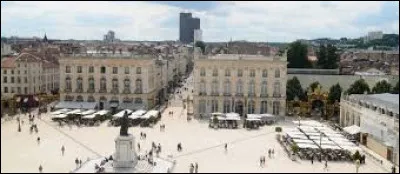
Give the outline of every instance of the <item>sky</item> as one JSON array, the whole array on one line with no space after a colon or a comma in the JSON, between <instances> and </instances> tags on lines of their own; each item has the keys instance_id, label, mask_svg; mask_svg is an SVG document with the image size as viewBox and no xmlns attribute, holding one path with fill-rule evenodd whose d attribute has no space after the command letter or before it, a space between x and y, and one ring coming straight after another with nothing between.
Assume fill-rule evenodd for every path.
<instances>
[{"instance_id":1,"label":"sky","mask_svg":"<svg viewBox=\"0 0 400 174\"><path fill-rule=\"evenodd\" d=\"M55 1L19 1L7 2L1 1L1 36L7 37L11 36L30 37L34 36L43 37L46 32L48 39L69 39L102 40L109 29L115 31L116 37L122 40L146 40L150 41L169 40L177 40L179 36L179 12L192 12L194 17L200 18L204 42L222 42L231 40L241 40L267 42L290 42L300 39L312 39L326 37L337 39L341 37L356 38L366 35L369 31L381 30L385 33L399 33L399 2L371 1L326 1L322 2L314 1L283 1L277 2L267 1L263 2L255 1L154 1L150 2L140 1L112 1L87 2Z\"/></svg>"}]
</instances>

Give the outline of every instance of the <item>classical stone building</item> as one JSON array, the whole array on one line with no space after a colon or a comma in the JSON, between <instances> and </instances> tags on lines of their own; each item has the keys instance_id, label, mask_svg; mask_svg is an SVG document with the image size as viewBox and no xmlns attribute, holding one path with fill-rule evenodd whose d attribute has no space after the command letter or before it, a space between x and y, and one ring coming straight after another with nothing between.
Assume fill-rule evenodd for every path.
<instances>
[{"instance_id":1,"label":"classical stone building","mask_svg":"<svg viewBox=\"0 0 400 174\"><path fill-rule=\"evenodd\" d=\"M108 109L112 108L129 109L149 109L155 106L163 95L162 89L166 84L166 61L151 55L95 54L81 54L83 55L63 56L60 60L60 81L61 101L94 102L98 104L99 109Z\"/></svg>"},{"instance_id":2,"label":"classical stone building","mask_svg":"<svg viewBox=\"0 0 400 174\"><path fill-rule=\"evenodd\" d=\"M360 142L378 154L390 161L394 161L398 165L399 155L399 95L397 94L374 94L370 95L364 94L355 94L342 96L340 104L340 126L345 127L355 125L360 127Z\"/></svg>"},{"instance_id":3,"label":"classical stone building","mask_svg":"<svg viewBox=\"0 0 400 174\"><path fill-rule=\"evenodd\" d=\"M219 54L212 56L200 56L195 53L194 78L194 112L195 116L207 116L211 113L216 112L220 112L224 113L233 112L239 113L241 116L252 113L270 113L276 115L285 116L286 100L287 62L286 57L255 55Z\"/></svg>"}]
</instances>

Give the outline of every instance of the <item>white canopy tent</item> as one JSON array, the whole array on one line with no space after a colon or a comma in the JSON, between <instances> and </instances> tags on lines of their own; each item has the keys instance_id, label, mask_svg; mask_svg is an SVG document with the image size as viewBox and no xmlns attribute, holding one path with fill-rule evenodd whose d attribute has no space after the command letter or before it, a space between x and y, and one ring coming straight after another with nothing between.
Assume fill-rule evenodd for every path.
<instances>
[{"instance_id":1,"label":"white canopy tent","mask_svg":"<svg viewBox=\"0 0 400 174\"><path fill-rule=\"evenodd\" d=\"M139 118L145 114L146 112L147 111L141 109L139 110L138 110L132 113L129 117L131 119L135 119Z\"/></svg>"},{"instance_id":2,"label":"white canopy tent","mask_svg":"<svg viewBox=\"0 0 400 174\"><path fill-rule=\"evenodd\" d=\"M344 131L352 135L356 134L360 132L360 127L356 125L351 125L353 126L350 126L343 128Z\"/></svg>"},{"instance_id":3,"label":"white canopy tent","mask_svg":"<svg viewBox=\"0 0 400 174\"><path fill-rule=\"evenodd\" d=\"M80 109L76 109L71 111L66 113L67 115L70 114L77 114L83 111Z\"/></svg>"},{"instance_id":4,"label":"white canopy tent","mask_svg":"<svg viewBox=\"0 0 400 174\"><path fill-rule=\"evenodd\" d=\"M319 149L319 147L313 144L305 143L297 143L297 146L302 149L307 148L315 149Z\"/></svg>"},{"instance_id":5,"label":"white canopy tent","mask_svg":"<svg viewBox=\"0 0 400 174\"><path fill-rule=\"evenodd\" d=\"M227 120L234 120L238 121L241 120L240 117L241 116L237 113L228 113L226 114L225 115Z\"/></svg>"},{"instance_id":6,"label":"white canopy tent","mask_svg":"<svg viewBox=\"0 0 400 174\"><path fill-rule=\"evenodd\" d=\"M101 115L105 115L110 111L106 110L101 110L97 112L92 114L83 116L82 118L85 119L93 119L94 118L98 115L103 116Z\"/></svg>"},{"instance_id":7,"label":"white canopy tent","mask_svg":"<svg viewBox=\"0 0 400 174\"><path fill-rule=\"evenodd\" d=\"M155 110L151 110L147 112L147 113L140 117L141 118L145 119L149 119L151 117L157 117L157 116L159 112L160 111Z\"/></svg>"},{"instance_id":8,"label":"white canopy tent","mask_svg":"<svg viewBox=\"0 0 400 174\"><path fill-rule=\"evenodd\" d=\"M90 109L79 113L76 114L86 115L89 115L95 113L96 111L97 110Z\"/></svg>"},{"instance_id":9,"label":"white canopy tent","mask_svg":"<svg viewBox=\"0 0 400 174\"><path fill-rule=\"evenodd\" d=\"M94 114L90 114L92 115L86 115L81 118L83 119L92 119L96 117L96 115Z\"/></svg>"},{"instance_id":10,"label":"white canopy tent","mask_svg":"<svg viewBox=\"0 0 400 174\"><path fill-rule=\"evenodd\" d=\"M63 109L60 109L56 111L50 113L50 114L55 115L67 113L68 112L72 110L70 109L65 109L67 108Z\"/></svg>"},{"instance_id":11,"label":"white canopy tent","mask_svg":"<svg viewBox=\"0 0 400 174\"><path fill-rule=\"evenodd\" d=\"M257 114L247 114L247 119L261 119L261 116Z\"/></svg>"},{"instance_id":12,"label":"white canopy tent","mask_svg":"<svg viewBox=\"0 0 400 174\"><path fill-rule=\"evenodd\" d=\"M353 152L357 151L357 149L360 153L362 151L361 148L360 148L356 146L339 146L345 150L347 150Z\"/></svg>"},{"instance_id":13,"label":"white canopy tent","mask_svg":"<svg viewBox=\"0 0 400 174\"><path fill-rule=\"evenodd\" d=\"M294 142L299 143L312 144L316 144L312 141L307 139L293 139Z\"/></svg>"},{"instance_id":14,"label":"white canopy tent","mask_svg":"<svg viewBox=\"0 0 400 174\"><path fill-rule=\"evenodd\" d=\"M341 148L339 146L335 145L322 144L321 147L323 149L329 149L340 150Z\"/></svg>"},{"instance_id":15,"label":"white canopy tent","mask_svg":"<svg viewBox=\"0 0 400 174\"><path fill-rule=\"evenodd\" d=\"M118 113L113 115L114 118L122 118L124 115L126 111L129 116L133 111L129 109L125 109L123 110Z\"/></svg>"},{"instance_id":16,"label":"white canopy tent","mask_svg":"<svg viewBox=\"0 0 400 174\"><path fill-rule=\"evenodd\" d=\"M213 116L223 116L225 114L218 112L215 112L210 114Z\"/></svg>"},{"instance_id":17,"label":"white canopy tent","mask_svg":"<svg viewBox=\"0 0 400 174\"><path fill-rule=\"evenodd\" d=\"M295 134L287 134L290 138L295 139L303 139L307 140L308 139L305 135Z\"/></svg>"},{"instance_id":18,"label":"white canopy tent","mask_svg":"<svg viewBox=\"0 0 400 174\"><path fill-rule=\"evenodd\" d=\"M60 119L65 118L68 116L65 114L57 114L59 115L55 115L51 118L59 118Z\"/></svg>"},{"instance_id":19,"label":"white canopy tent","mask_svg":"<svg viewBox=\"0 0 400 174\"><path fill-rule=\"evenodd\" d=\"M93 114L96 115L105 115L109 113L109 111L107 110L101 110Z\"/></svg>"}]
</instances>

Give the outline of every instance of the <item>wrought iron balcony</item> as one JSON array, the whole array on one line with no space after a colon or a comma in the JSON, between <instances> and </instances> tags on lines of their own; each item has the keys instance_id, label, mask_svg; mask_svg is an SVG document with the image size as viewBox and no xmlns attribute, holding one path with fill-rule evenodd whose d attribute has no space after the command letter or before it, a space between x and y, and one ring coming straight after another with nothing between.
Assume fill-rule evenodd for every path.
<instances>
[{"instance_id":1,"label":"wrought iron balcony","mask_svg":"<svg viewBox=\"0 0 400 174\"><path fill-rule=\"evenodd\" d=\"M248 93L248 97L255 97L256 96L255 93Z\"/></svg>"},{"instance_id":2,"label":"wrought iron balcony","mask_svg":"<svg viewBox=\"0 0 400 174\"><path fill-rule=\"evenodd\" d=\"M112 94L118 94L119 93L119 89L117 88L113 88L111 91Z\"/></svg>"},{"instance_id":3,"label":"wrought iron balcony","mask_svg":"<svg viewBox=\"0 0 400 174\"><path fill-rule=\"evenodd\" d=\"M136 89L134 93L137 94L142 94L143 93L142 90L138 89Z\"/></svg>"},{"instance_id":4,"label":"wrought iron balcony","mask_svg":"<svg viewBox=\"0 0 400 174\"><path fill-rule=\"evenodd\" d=\"M222 95L227 96L231 96L233 94L229 93L225 93Z\"/></svg>"},{"instance_id":5,"label":"wrought iron balcony","mask_svg":"<svg viewBox=\"0 0 400 174\"><path fill-rule=\"evenodd\" d=\"M72 89L70 88L65 88L64 92L69 93L67 92L72 92Z\"/></svg>"},{"instance_id":6,"label":"wrought iron balcony","mask_svg":"<svg viewBox=\"0 0 400 174\"><path fill-rule=\"evenodd\" d=\"M245 95L242 93L236 93L236 96L239 97L243 97Z\"/></svg>"},{"instance_id":7,"label":"wrought iron balcony","mask_svg":"<svg viewBox=\"0 0 400 174\"><path fill-rule=\"evenodd\" d=\"M281 94L274 93L273 96L273 97L278 98L282 97L281 96Z\"/></svg>"},{"instance_id":8,"label":"wrought iron balcony","mask_svg":"<svg viewBox=\"0 0 400 174\"><path fill-rule=\"evenodd\" d=\"M75 91L75 93L83 93L83 89L81 88L77 88Z\"/></svg>"},{"instance_id":9,"label":"wrought iron balcony","mask_svg":"<svg viewBox=\"0 0 400 174\"><path fill-rule=\"evenodd\" d=\"M94 93L95 91L95 89L93 88L89 88L87 91L87 93Z\"/></svg>"},{"instance_id":10,"label":"wrought iron balcony","mask_svg":"<svg viewBox=\"0 0 400 174\"><path fill-rule=\"evenodd\" d=\"M129 88L125 88L123 91L123 94L130 94L131 92Z\"/></svg>"},{"instance_id":11,"label":"wrought iron balcony","mask_svg":"<svg viewBox=\"0 0 400 174\"><path fill-rule=\"evenodd\" d=\"M100 88L99 93L107 93L107 89L105 88L101 89Z\"/></svg>"},{"instance_id":12,"label":"wrought iron balcony","mask_svg":"<svg viewBox=\"0 0 400 174\"><path fill-rule=\"evenodd\" d=\"M209 95L214 96L219 96L219 93L217 92L213 92Z\"/></svg>"},{"instance_id":13,"label":"wrought iron balcony","mask_svg":"<svg viewBox=\"0 0 400 174\"><path fill-rule=\"evenodd\" d=\"M264 93L260 94L260 97L268 97L268 94L267 93Z\"/></svg>"}]
</instances>

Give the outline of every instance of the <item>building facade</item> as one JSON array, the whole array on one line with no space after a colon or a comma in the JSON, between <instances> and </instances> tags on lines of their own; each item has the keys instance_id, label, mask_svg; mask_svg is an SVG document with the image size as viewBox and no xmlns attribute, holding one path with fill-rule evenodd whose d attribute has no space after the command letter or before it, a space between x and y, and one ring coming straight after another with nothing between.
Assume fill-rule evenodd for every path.
<instances>
[{"instance_id":1,"label":"building facade","mask_svg":"<svg viewBox=\"0 0 400 174\"><path fill-rule=\"evenodd\" d=\"M197 29L195 30L194 31L194 42L198 41L202 41L202 30L201 29Z\"/></svg>"},{"instance_id":2,"label":"building facade","mask_svg":"<svg viewBox=\"0 0 400 174\"><path fill-rule=\"evenodd\" d=\"M195 116L209 116L210 113L217 112L227 113L232 112L238 113L242 116L253 113L268 113L283 116L285 115L286 101L287 62L285 57L270 57L259 55L221 54L209 57L203 56L195 56L194 71L194 112Z\"/></svg>"},{"instance_id":3,"label":"building facade","mask_svg":"<svg viewBox=\"0 0 400 174\"><path fill-rule=\"evenodd\" d=\"M15 95L35 95L41 93L51 93L51 91L59 88L59 66L56 64L42 59L34 55L27 53L22 53L14 58L4 58L1 63L1 95L11 99Z\"/></svg>"},{"instance_id":4,"label":"building facade","mask_svg":"<svg viewBox=\"0 0 400 174\"><path fill-rule=\"evenodd\" d=\"M348 96L346 95L341 97L340 108L340 126L345 127L356 125L360 127L360 142L367 147L389 161L394 161L398 166L399 158L399 94L389 94L374 94L370 95L364 94L355 94Z\"/></svg>"},{"instance_id":5,"label":"building facade","mask_svg":"<svg viewBox=\"0 0 400 174\"><path fill-rule=\"evenodd\" d=\"M11 45L6 43L1 42L1 56L6 55L8 55L12 53Z\"/></svg>"},{"instance_id":6,"label":"building facade","mask_svg":"<svg viewBox=\"0 0 400 174\"><path fill-rule=\"evenodd\" d=\"M194 40L194 31L198 29L200 29L200 19L198 18L193 18L191 13L180 13L180 23L179 36L179 40L183 43L192 43Z\"/></svg>"},{"instance_id":7,"label":"building facade","mask_svg":"<svg viewBox=\"0 0 400 174\"><path fill-rule=\"evenodd\" d=\"M157 57L150 55L86 55L76 55L72 56L65 56L60 59L60 87L62 101L93 102L97 102L99 109L121 108L124 109L149 109L154 107L160 100L160 91L165 82L158 79L165 79L166 73L164 68L160 68L167 63L162 60L157 61Z\"/></svg>"}]
</instances>

